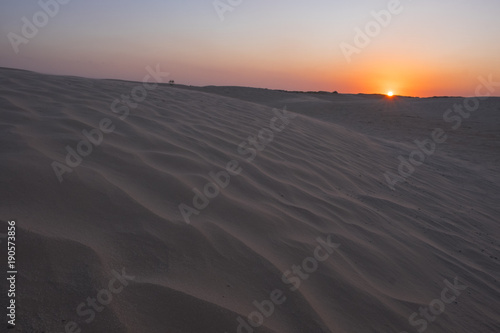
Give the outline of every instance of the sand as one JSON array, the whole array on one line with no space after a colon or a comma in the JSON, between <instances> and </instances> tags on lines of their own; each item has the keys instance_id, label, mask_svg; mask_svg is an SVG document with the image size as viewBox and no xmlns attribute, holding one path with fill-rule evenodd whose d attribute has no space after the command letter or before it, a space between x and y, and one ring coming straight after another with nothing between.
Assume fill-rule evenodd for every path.
<instances>
[{"instance_id":1,"label":"sand","mask_svg":"<svg viewBox=\"0 0 500 333\"><path fill-rule=\"evenodd\" d=\"M161 84L125 116L110 109L114 100L130 93L141 83L46 75L11 69L0 69L0 182L0 232L5 233L9 219L17 222L17 315L15 332L303 332L500 332L500 226L498 222L500 195L500 98L487 98L455 131L442 115L462 98L387 98L383 96L299 93L237 87L195 87ZM398 174L399 156L407 158L416 147L413 141L430 139L435 128L441 128L448 137L411 175L391 188L383 175L388 172ZM94 133L95 145L79 145L86 154L78 165L58 177L53 165L66 165L67 146L76 151L85 131ZM194 188L201 190L214 179L209 174L231 175L226 188L209 187L215 197L193 204ZM439 314L428 319L418 313L411 325L408 318L431 303ZM248 138L260 134L268 141L252 151ZM182 204L193 209L187 224L178 206ZM98 299L94 308L86 303ZM263 307L258 314L255 301Z\"/></svg>"}]
</instances>

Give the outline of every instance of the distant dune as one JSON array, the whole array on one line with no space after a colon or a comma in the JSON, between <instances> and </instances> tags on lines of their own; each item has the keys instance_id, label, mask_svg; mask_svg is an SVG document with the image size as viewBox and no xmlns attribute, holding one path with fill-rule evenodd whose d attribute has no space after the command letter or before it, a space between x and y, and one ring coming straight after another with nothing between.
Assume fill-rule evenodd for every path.
<instances>
[{"instance_id":1,"label":"distant dune","mask_svg":"<svg viewBox=\"0 0 500 333\"><path fill-rule=\"evenodd\" d=\"M444 120L444 113L462 98L428 99L355 95L298 93L239 87L191 87L162 84L153 89L141 89L141 83L44 75L20 70L0 69L1 198L0 232L7 232L7 221L15 218L18 230L17 332L202 332L365 333L399 332L500 333L500 221L500 98L484 99L470 118ZM403 178L398 168L415 150L414 160L425 159ZM435 129L443 129L444 142L419 148L414 141L429 143ZM389 174L401 177L391 188L385 176ZM139 98L118 103L114 101L132 93Z\"/></svg>"}]
</instances>

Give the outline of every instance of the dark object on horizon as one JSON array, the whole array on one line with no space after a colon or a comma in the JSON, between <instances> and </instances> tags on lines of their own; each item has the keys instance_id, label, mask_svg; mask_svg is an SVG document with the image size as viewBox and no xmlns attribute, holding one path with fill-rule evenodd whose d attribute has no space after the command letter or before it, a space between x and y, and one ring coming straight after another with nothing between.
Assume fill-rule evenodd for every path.
<instances>
[{"instance_id":1,"label":"dark object on horizon","mask_svg":"<svg viewBox=\"0 0 500 333\"><path fill-rule=\"evenodd\" d=\"M175 81L174 80L170 80L169 83L170 85L174 85L175 83Z\"/></svg>"}]
</instances>

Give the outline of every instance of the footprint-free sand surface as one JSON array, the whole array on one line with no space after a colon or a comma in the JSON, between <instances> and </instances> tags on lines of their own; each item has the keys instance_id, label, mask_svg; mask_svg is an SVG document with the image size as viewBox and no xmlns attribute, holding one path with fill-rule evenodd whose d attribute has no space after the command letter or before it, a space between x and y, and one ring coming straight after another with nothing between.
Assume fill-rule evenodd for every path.
<instances>
[{"instance_id":1,"label":"footprint-free sand surface","mask_svg":"<svg viewBox=\"0 0 500 333\"><path fill-rule=\"evenodd\" d=\"M162 84L152 90L141 89L142 83L46 75L11 69L0 69L0 232L7 233L7 221L16 220L17 232L16 332L109 332L148 333L269 332L292 333L346 332L351 333L413 332L500 333L500 208L500 98L484 99L468 118L443 120L444 113L463 98L417 98L287 92L242 87L194 87ZM399 175L400 156L405 160L418 148L414 141L431 142L434 129L441 129L444 142L434 144L433 154L413 153L414 169L391 187L383 174ZM114 100L133 93L138 99L114 105ZM70 150L80 154L66 159Z\"/></svg>"}]
</instances>

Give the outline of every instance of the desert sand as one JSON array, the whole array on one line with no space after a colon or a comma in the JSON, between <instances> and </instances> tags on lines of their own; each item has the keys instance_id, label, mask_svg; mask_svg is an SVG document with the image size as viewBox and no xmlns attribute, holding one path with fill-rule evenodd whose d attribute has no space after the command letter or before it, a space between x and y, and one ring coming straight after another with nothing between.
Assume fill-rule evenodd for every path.
<instances>
[{"instance_id":1,"label":"desert sand","mask_svg":"<svg viewBox=\"0 0 500 333\"><path fill-rule=\"evenodd\" d=\"M113 101L134 91L142 83L47 75L5 68L0 70L1 197L0 232L6 233L8 220L17 221L17 303L16 332L145 332L149 333L212 332L354 333L410 332L500 333L500 232L499 217L500 183L500 97L481 100L479 108L459 124L443 120L443 114L462 98L420 98L288 92L238 87L195 87L161 84L135 105L112 110ZM383 174L398 174L399 156L406 158L417 148L414 140L428 140L437 127L448 137L407 177L390 188ZM234 170L228 185L209 188L218 194L198 201L199 210L193 206L194 188L202 192L205 185L216 181L210 176L228 169ZM67 166L67 147L87 153L76 167ZM179 207L192 207L188 225ZM87 137L81 132L92 133L95 144L79 144ZM262 135L253 149L248 137ZM54 165L71 169L57 176ZM428 320L418 309L428 311Z\"/></svg>"}]
</instances>

